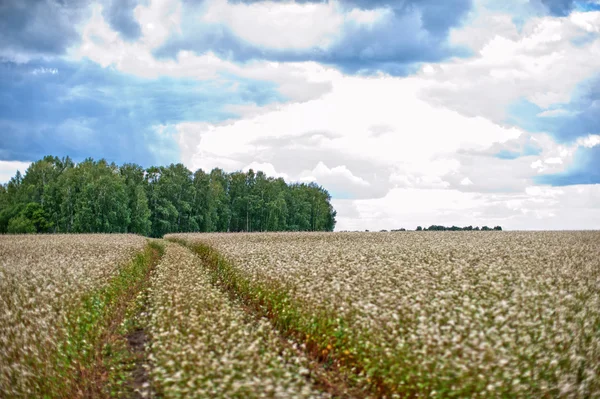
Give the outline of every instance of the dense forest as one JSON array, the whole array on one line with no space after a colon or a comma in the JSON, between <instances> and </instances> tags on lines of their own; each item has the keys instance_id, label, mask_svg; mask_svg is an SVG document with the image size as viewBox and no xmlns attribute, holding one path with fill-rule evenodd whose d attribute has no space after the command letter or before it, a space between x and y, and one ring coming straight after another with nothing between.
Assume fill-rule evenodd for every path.
<instances>
[{"instance_id":1,"label":"dense forest","mask_svg":"<svg viewBox=\"0 0 600 399\"><path fill-rule=\"evenodd\" d=\"M90 158L76 164L69 157L61 158L46 155L42 160L32 163L23 175L19 172L6 184L0 186L0 233L134 233L156 237L175 232L305 231L330 231L334 230L336 213L330 202L331 197L325 189L315 184L287 184L283 179L268 177L263 173L255 171L227 173L217 167L208 173L200 169L193 173L182 164L145 168L135 164L116 165L103 160L95 161Z\"/></svg>"}]
</instances>

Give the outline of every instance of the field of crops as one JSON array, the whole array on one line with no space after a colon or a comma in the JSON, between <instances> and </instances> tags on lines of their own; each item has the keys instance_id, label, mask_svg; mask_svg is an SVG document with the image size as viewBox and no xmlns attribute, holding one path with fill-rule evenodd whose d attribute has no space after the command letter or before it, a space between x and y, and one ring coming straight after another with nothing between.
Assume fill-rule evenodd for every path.
<instances>
[{"instance_id":1,"label":"field of crops","mask_svg":"<svg viewBox=\"0 0 600 399\"><path fill-rule=\"evenodd\" d=\"M283 333L305 341L309 352L353 377L356 383L371 385L371 391L383 396L456 397L599 397L600 390L600 232L408 232L404 233L317 233L174 235L166 237L188 243L211 267L223 286L258 306Z\"/></svg>"},{"instance_id":2,"label":"field of crops","mask_svg":"<svg viewBox=\"0 0 600 399\"><path fill-rule=\"evenodd\" d=\"M177 244L169 244L152 280L150 333L154 339L151 350L152 373L158 389L165 397L232 398L315 398L327 396L314 390L310 381L305 377L308 373L307 361L296 353L290 346L284 345L268 321L264 319L256 320L239 306L231 302L225 293L213 286L209 272L189 250Z\"/></svg>"},{"instance_id":3,"label":"field of crops","mask_svg":"<svg viewBox=\"0 0 600 399\"><path fill-rule=\"evenodd\" d=\"M333 397L448 397L585 398L600 397L600 232L398 232L394 233L294 233L176 234L152 242L134 235L76 235L0 236L0 397L320 398Z\"/></svg>"},{"instance_id":4,"label":"field of crops","mask_svg":"<svg viewBox=\"0 0 600 399\"><path fill-rule=\"evenodd\" d=\"M101 334L104 320L118 298L118 283L131 281L122 279L122 271L132 271L134 255L143 251L146 245L146 238L132 235L52 235L30 236L0 236L0 397L40 397L44 394L50 397L69 397L77 388L75 378L83 378L94 361L94 340Z\"/></svg>"}]
</instances>

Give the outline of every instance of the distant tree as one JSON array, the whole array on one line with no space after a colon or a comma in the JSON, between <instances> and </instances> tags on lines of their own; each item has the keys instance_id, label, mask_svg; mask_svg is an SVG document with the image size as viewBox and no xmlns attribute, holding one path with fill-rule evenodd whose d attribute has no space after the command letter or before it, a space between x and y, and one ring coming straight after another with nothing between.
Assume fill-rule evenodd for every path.
<instances>
[{"instance_id":1,"label":"distant tree","mask_svg":"<svg viewBox=\"0 0 600 399\"><path fill-rule=\"evenodd\" d=\"M429 231L445 231L446 229L446 227L439 225L432 225L426 229Z\"/></svg>"},{"instance_id":2,"label":"distant tree","mask_svg":"<svg viewBox=\"0 0 600 399\"><path fill-rule=\"evenodd\" d=\"M454 226L448 227L440 225L432 225L427 228L423 228L420 226L417 227L417 231L480 231L479 227L474 228L471 226L462 227ZM502 230L501 226L497 226L492 229L487 226L482 226L481 231ZM392 231L397 231L396 229Z\"/></svg>"}]
</instances>

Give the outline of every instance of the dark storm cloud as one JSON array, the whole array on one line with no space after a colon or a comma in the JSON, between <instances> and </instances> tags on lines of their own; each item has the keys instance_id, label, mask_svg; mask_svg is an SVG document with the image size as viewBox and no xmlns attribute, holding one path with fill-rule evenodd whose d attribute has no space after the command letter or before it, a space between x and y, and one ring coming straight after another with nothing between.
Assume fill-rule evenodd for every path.
<instances>
[{"instance_id":1,"label":"dark storm cloud","mask_svg":"<svg viewBox=\"0 0 600 399\"><path fill-rule=\"evenodd\" d=\"M0 160L30 161L50 154L63 156L68 154L77 160L90 156L102 157L118 162L136 162L144 165L169 163L179 161L179 149L173 132L156 130L156 126L169 125L184 121L204 121L214 123L236 116L223 108L230 104L243 104L249 102L260 104L281 100L273 84L248 80L198 82L187 79L162 78L151 80L136 77L101 67L89 61L77 63L64 62L17 64L0 62ZM237 87L235 91L229 90L233 86Z\"/></svg>"},{"instance_id":2,"label":"dark storm cloud","mask_svg":"<svg viewBox=\"0 0 600 399\"><path fill-rule=\"evenodd\" d=\"M82 0L1 0L0 6L0 56L8 54L27 57L42 55L54 55L64 53L67 47L77 42L79 37L74 25L86 14L87 2Z\"/></svg>"}]
</instances>

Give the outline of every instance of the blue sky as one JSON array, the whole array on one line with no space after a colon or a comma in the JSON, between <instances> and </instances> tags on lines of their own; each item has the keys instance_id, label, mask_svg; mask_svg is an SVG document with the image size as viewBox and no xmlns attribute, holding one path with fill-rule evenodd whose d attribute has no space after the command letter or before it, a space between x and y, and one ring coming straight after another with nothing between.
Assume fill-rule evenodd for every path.
<instances>
[{"instance_id":1,"label":"blue sky","mask_svg":"<svg viewBox=\"0 0 600 399\"><path fill-rule=\"evenodd\" d=\"M597 228L600 218L600 2L552 0L458 0L340 0L318 1L168 0L102 0L98 1L4 0L0 6L0 182L44 155L69 155L77 161L90 156L120 163L135 162L144 166L182 162L191 169L221 167L230 171L252 168L293 181L315 181L331 190L339 217L338 229L393 228L432 224L499 224L513 229Z\"/></svg>"}]
</instances>

